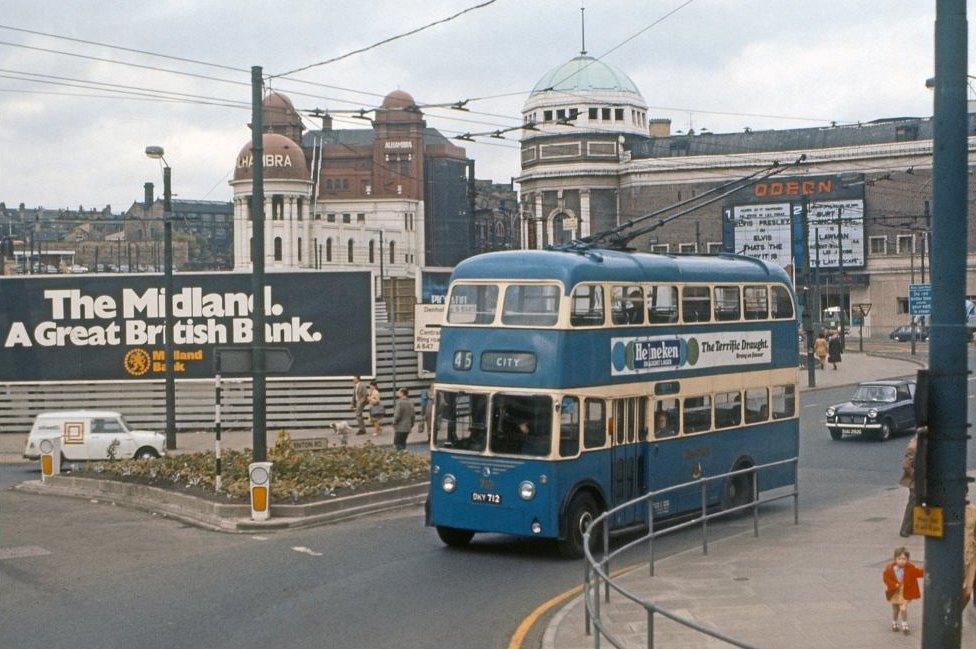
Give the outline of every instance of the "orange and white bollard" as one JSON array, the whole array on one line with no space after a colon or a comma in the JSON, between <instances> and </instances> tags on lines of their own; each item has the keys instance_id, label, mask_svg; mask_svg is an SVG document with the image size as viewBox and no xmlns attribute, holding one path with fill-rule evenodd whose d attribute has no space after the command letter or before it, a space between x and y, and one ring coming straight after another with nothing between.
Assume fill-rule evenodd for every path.
<instances>
[{"instance_id":1,"label":"orange and white bollard","mask_svg":"<svg viewBox=\"0 0 976 649\"><path fill-rule=\"evenodd\" d=\"M249 465L250 496L251 510L251 519L255 521L261 521L270 519L270 486L272 462L257 462Z\"/></svg>"},{"instance_id":2,"label":"orange and white bollard","mask_svg":"<svg viewBox=\"0 0 976 649\"><path fill-rule=\"evenodd\" d=\"M42 480L45 480L55 475L59 475L61 471L61 437L55 437L53 438L44 438L39 443L40 457Z\"/></svg>"}]
</instances>

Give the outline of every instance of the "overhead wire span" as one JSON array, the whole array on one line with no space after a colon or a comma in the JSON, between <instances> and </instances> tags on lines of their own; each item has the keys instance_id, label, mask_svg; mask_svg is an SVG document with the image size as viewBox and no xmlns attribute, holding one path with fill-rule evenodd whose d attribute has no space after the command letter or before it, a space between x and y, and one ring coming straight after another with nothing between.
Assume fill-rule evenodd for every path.
<instances>
[{"instance_id":1,"label":"overhead wire span","mask_svg":"<svg viewBox=\"0 0 976 649\"><path fill-rule=\"evenodd\" d=\"M329 64L378 47L453 20L465 14L493 4L497 0L485 0L484 2L471 6L444 18L426 24L414 29L391 36L364 47L315 63L300 67L290 71L268 76L269 79L288 76L295 73Z\"/></svg>"}]
</instances>

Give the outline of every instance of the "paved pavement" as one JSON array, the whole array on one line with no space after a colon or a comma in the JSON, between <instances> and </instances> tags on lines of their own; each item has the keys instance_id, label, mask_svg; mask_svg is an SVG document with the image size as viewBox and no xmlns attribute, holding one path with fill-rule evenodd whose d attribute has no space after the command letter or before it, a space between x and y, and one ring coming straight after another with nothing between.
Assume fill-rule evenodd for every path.
<instances>
[{"instance_id":1,"label":"paved pavement","mask_svg":"<svg viewBox=\"0 0 976 649\"><path fill-rule=\"evenodd\" d=\"M795 649L905 647L918 647L921 633L922 604L918 601L909 606L910 637L890 631L890 608L882 594L881 573L894 548L906 544L916 562L924 563L923 537L899 538L898 531L907 491L892 487L869 497L808 512L801 511L800 526L793 526L791 507L778 505L762 521L759 540L753 537L751 519L738 521L742 532L709 544L709 555L703 556L698 546L656 562L656 577L648 577L646 563L618 579L617 584L675 614L757 646ZM601 604L612 633L627 647L646 647L646 614L641 607L612 591L610 604ZM593 646L593 638L584 635L582 600L577 597L553 617L545 633L543 648L581 649ZM655 642L669 649L699 649L730 646L691 631L658 615L655 620ZM976 606L968 605L963 616L963 646L976 646Z\"/></svg>"},{"instance_id":2,"label":"paved pavement","mask_svg":"<svg viewBox=\"0 0 976 649\"><path fill-rule=\"evenodd\" d=\"M851 353L845 354L838 370L816 370L816 388L829 388L852 384L867 380L913 375L926 357L920 354L917 361L907 360L907 352L898 358L877 356L870 354ZM212 432L184 432L177 435L177 452L192 452L214 449L214 436ZM27 438L27 433L0 434L0 464L22 461L21 455ZM347 444L359 446L368 442L377 445L393 445L393 432L391 426L384 426L380 435L374 437L371 431L366 435L347 435ZM222 436L222 447L226 449L241 449L251 446L251 431L225 431ZM293 438L324 438L334 445L341 444L341 436L330 429L293 431ZM424 441L424 435L414 431L408 439L409 443L416 444ZM809 389L805 368L800 375L801 390ZM268 444L273 447L277 429L268 429ZM355 419L351 415L349 423L355 425Z\"/></svg>"}]
</instances>

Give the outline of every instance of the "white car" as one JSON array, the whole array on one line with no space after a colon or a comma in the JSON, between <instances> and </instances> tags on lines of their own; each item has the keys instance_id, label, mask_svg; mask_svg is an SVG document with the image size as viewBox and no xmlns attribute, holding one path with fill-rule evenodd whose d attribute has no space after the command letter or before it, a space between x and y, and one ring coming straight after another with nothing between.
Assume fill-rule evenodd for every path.
<instances>
[{"instance_id":1,"label":"white car","mask_svg":"<svg viewBox=\"0 0 976 649\"><path fill-rule=\"evenodd\" d=\"M158 458L165 454L165 435L156 432L131 429L120 412L110 411L79 410L75 411L46 412L38 415L30 432L23 454L24 458L31 460L40 459L39 443L41 439L61 437L62 460L97 460L134 458L141 459Z\"/></svg>"}]
</instances>

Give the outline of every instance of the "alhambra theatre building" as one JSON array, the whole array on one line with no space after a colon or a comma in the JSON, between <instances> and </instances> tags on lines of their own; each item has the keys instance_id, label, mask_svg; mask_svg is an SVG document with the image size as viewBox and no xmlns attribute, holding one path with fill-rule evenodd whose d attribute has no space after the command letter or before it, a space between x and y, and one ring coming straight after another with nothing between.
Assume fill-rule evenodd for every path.
<instances>
[{"instance_id":1,"label":"alhambra theatre building","mask_svg":"<svg viewBox=\"0 0 976 649\"><path fill-rule=\"evenodd\" d=\"M521 143L520 206L523 247L538 248L607 230L618 224L686 200L777 163L802 162L777 175L693 211L631 242L635 249L669 254L735 252L767 260L794 272L795 260L808 253L812 271L809 283L819 297L818 315L831 306L842 306L850 323L861 305L870 305L864 324L865 336L886 336L895 327L909 323L908 284L929 282L928 236L932 215L932 118L889 118L853 125L727 133L672 133L669 120L651 118L641 92L625 73L601 61L581 54L544 75L523 105L523 118L539 130L526 130ZM976 212L969 201L968 294L976 295ZM969 151L976 154L976 118L971 108Z\"/></svg>"}]
</instances>

